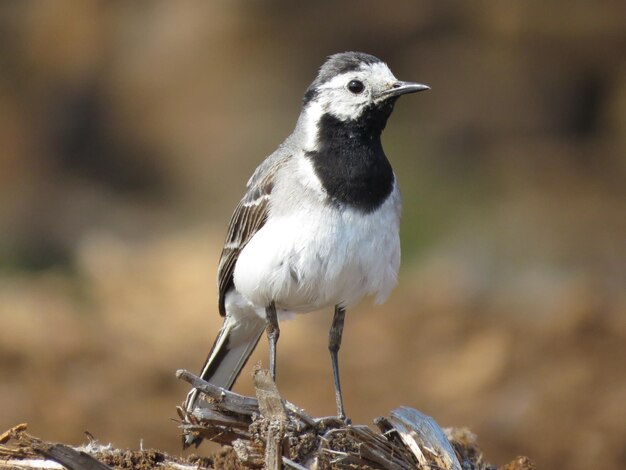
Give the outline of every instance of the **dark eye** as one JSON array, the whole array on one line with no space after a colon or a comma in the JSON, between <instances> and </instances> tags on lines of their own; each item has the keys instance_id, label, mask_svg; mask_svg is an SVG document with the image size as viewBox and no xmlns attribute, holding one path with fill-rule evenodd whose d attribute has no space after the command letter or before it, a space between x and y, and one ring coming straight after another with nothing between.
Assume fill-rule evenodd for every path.
<instances>
[{"instance_id":1,"label":"dark eye","mask_svg":"<svg viewBox=\"0 0 626 470\"><path fill-rule=\"evenodd\" d=\"M358 94L362 92L365 88L363 83L357 80L353 80L349 82L347 86L348 90L354 94Z\"/></svg>"}]
</instances>

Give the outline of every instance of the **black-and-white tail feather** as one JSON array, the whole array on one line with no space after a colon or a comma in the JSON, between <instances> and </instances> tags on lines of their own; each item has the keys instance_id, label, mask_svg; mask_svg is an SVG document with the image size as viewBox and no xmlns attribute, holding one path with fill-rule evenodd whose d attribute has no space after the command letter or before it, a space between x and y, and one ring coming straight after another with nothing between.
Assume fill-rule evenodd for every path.
<instances>
[{"instance_id":1,"label":"black-and-white tail feather","mask_svg":"<svg viewBox=\"0 0 626 470\"><path fill-rule=\"evenodd\" d=\"M217 386L230 390L253 352L265 328L265 320L259 316L253 315L238 319L235 315L228 315L225 320L212 347L200 374L200 378ZM199 392L194 388L188 393L185 403L185 409L190 412L203 405L198 399ZM190 435L186 435L183 444L187 446L194 444L196 439Z\"/></svg>"}]
</instances>

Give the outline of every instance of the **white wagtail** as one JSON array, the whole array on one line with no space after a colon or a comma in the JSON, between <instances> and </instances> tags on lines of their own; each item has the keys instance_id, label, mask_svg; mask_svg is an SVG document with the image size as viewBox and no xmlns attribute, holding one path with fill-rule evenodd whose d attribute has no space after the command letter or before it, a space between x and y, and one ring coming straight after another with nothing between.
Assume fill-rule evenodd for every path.
<instances>
[{"instance_id":1,"label":"white wagtail","mask_svg":"<svg viewBox=\"0 0 626 470\"><path fill-rule=\"evenodd\" d=\"M246 194L237 206L230 222L218 269L219 310L224 322L200 375L204 380L226 389L231 388L265 330L270 344L270 373L276 377L276 346L279 335L279 319L334 306L334 316L329 335L329 347L333 371L338 416L345 420L338 366L338 357L346 309L371 294L379 304L386 299L395 285L400 262L399 226L401 203L397 182L381 143L381 134L399 95L430 89L425 85L397 80L384 62L374 56L355 51L331 55L321 67L317 76L304 95L302 110L294 131L256 170L248 182ZM190 413L198 405L196 389L188 394L185 406Z\"/></svg>"}]
</instances>

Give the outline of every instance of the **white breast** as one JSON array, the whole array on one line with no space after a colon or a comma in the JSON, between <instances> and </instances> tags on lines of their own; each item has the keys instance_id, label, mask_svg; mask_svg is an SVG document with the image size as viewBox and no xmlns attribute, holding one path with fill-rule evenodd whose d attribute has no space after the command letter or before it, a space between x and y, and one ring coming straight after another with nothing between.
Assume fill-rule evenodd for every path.
<instances>
[{"instance_id":1,"label":"white breast","mask_svg":"<svg viewBox=\"0 0 626 470\"><path fill-rule=\"evenodd\" d=\"M395 285L400 262L399 222L400 212L400 197L396 186L385 203L374 212L367 214L350 209L340 209L325 203L319 192L319 187L309 184L294 191L290 189L290 203L273 210L264 226L252 239L240 254L234 272L234 282L237 291L261 311L273 300L279 310L294 312L306 312L336 305L351 306L370 294L374 296L377 303L384 301ZM286 201L280 193L282 187L276 187L273 195ZM297 171L309 171L301 164Z\"/></svg>"}]
</instances>

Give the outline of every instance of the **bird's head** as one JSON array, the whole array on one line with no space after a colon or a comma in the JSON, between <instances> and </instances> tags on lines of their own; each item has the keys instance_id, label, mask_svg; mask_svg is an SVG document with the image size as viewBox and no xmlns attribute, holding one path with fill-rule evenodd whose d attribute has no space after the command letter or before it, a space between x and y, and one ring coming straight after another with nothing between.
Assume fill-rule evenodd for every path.
<instances>
[{"instance_id":1,"label":"bird's head","mask_svg":"<svg viewBox=\"0 0 626 470\"><path fill-rule=\"evenodd\" d=\"M412 93L430 89L425 85L415 83L399 81L384 62L374 56L359 52L346 52L331 55L321 67L317 76L306 92L304 99L305 106L311 104L319 106L326 112L331 114L342 121L358 119L367 109L394 102L402 94Z\"/></svg>"},{"instance_id":2,"label":"bird's head","mask_svg":"<svg viewBox=\"0 0 626 470\"><path fill-rule=\"evenodd\" d=\"M384 62L374 56L359 52L346 52L331 55L321 67L316 78L306 91L303 102L303 123L311 135L323 116L331 116L341 122L365 121L373 118L382 125L381 131L393 109L393 105L399 96L430 89L426 85L398 80Z\"/></svg>"}]
</instances>

